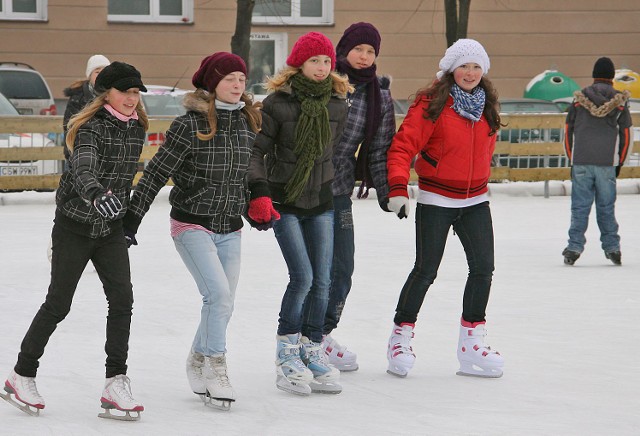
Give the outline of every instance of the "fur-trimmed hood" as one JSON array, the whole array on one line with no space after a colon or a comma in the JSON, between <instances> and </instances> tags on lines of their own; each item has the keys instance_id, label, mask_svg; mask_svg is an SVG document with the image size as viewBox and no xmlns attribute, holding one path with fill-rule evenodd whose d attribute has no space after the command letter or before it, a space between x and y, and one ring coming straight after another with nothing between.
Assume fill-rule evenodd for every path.
<instances>
[{"instance_id":1,"label":"fur-trimmed hood","mask_svg":"<svg viewBox=\"0 0 640 436\"><path fill-rule=\"evenodd\" d=\"M591 113L595 117L603 118L619 107L625 105L630 97L629 91L617 92L611 85L597 83L574 93L575 101Z\"/></svg>"},{"instance_id":2,"label":"fur-trimmed hood","mask_svg":"<svg viewBox=\"0 0 640 436\"><path fill-rule=\"evenodd\" d=\"M208 113L209 105L209 95L206 91L201 89L197 89L196 91L185 94L182 104L188 111L192 111L202 113L206 115Z\"/></svg>"}]
</instances>

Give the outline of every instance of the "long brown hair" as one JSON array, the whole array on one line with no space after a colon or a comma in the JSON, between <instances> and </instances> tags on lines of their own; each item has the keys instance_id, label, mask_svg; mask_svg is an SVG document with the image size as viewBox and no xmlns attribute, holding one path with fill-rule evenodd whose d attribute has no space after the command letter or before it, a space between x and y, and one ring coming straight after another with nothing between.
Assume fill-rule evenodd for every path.
<instances>
[{"instance_id":1,"label":"long brown hair","mask_svg":"<svg viewBox=\"0 0 640 436\"><path fill-rule=\"evenodd\" d=\"M99 95L89 104L69 120L67 133L65 141L68 149L72 154L77 133L81 126L91 119L107 102L106 98L109 91L109 89ZM140 99L137 105L136 109L138 116L138 121L143 127L146 133L149 127L148 118Z\"/></svg>"},{"instance_id":2,"label":"long brown hair","mask_svg":"<svg viewBox=\"0 0 640 436\"><path fill-rule=\"evenodd\" d=\"M424 97L429 101L429 105L425 112L424 117L435 122L442 111L450 94L450 89L455 83L454 77L452 73L447 73L439 80L435 80L432 84L417 91L416 98ZM500 129L501 123L499 112L499 105L497 92L491 81L487 77L482 77L478 86L484 89L486 97L484 110L483 113L491 129L489 136L493 135Z\"/></svg>"},{"instance_id":3,"label":"long brown hair","mask_svg":"<svg viewBox=\"0 0 640 436\"><path fill-rule=\"evenodd\" d=\"M285 86L294 75L302 71L301 68L286 66L278 72L275 76L269 77L265 85L266 89L271 92L276 91ZM335 93L344 98L349 92L353 92L354 90L353 86L349 84L348 76L339 74L335 71L331 71L330 76L333 82L333 89Z\"/></svg>"},{"instance_id":4,"label":"long brown hair","mask_svg":"<svg viewBox=\"0 0 640 436\"><path fill-rule=\"evenodd\" d=\"M206 141L213 138L217 130L217 112L215 106L216 92L207 92L202 89L198 89L194 92L198 98L208 102L207 120L210 128L210 132L205 134L199 131L197 133L198 139ZM242 110L246 117L253 132L257 133L261 128L261 121L262 121L260 109L262 107L262 103L258 102L253 102L252 98L244 91L240 100L245 103L245 105Z\"/></svg>"}]
</instances>

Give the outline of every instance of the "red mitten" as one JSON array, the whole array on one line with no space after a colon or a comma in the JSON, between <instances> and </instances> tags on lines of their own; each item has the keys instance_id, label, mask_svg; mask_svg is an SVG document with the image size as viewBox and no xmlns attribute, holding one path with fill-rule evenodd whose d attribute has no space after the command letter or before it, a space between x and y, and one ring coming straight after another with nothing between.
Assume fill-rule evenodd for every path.
<instances>
[{"instance_id":1,"label":"red mitten","mask_svg":"<svg viewBox=\"0 0 640 436\"><path fill-rule=\"evenodd\" d=\"M250 218L258 223L268 223L274 220L280 219L280 215L273 207L272 202L270 197L264 196L250 200L248 214Z\"/></svg>"}]
</instances>

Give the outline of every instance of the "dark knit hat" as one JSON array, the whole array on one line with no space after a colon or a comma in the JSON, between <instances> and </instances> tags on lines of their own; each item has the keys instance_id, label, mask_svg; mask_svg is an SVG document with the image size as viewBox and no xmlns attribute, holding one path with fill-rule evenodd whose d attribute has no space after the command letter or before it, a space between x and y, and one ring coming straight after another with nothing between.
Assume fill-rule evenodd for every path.
<instances>
[{"instance_id":1,"label":"dark knit hat","mask_svg":"<svg viewBox=\"0 0 640 436\"><path fill-rule=\"evenodd\" d=\"M103 68L97 77L95 83L95 89L99 92L104 92L112 88L115 88L123 92L124 92L131 88L138 88L145 93L147 90L142 81L140 72L133 66L126 63L115 61Z\"/></svg>"},{"instance_id":2,"label":"dark knit hat","mask_svg":"<svg viewBox=\"0 0 640 436\"><path fill-rule=\"evenodd\" d=\"M615 75L615 68L613 63L611 59L607 57L600 57L595 63L593 69L592 77L594 78L607 79L612 80Z\"/></svg>"},{"instance_id":3,"label":"dark knit hat","mask_svg":"<svg viewBox=\"0 0 640 436\"><path fill-rule=\"evenodd\" d=\"M375 55L378 56L379 54L381 38L379 32L372 24L364 22L359 22L353 24L346 29L336 47L336 53L338 57L346 57L351 50L356 46L362 44L367 44L373 47L375 51Z\"/></svg>"},{"instance_id":4,"label":"dark knit hat","mask_svg":"<svg viewBox=\"0 0 640 436\"><path fill-rule=\"evenodd\" d=\"M227 75L234 72L241 72L247 76L247 70L245 62L240 56L226 52L216 52L202 60L200 67L192 77L192 84L197 88L205 89L209 92L213 92L221 80Z\"/></svg>"},{"instance_id":5,"label":"dark knit hat","mask_svg":"<svg viewBox=\"0 0 640 436\"><path fill-rule=\"evenodd\" d=\"M321 33L315 32L309 32L309 33L302 35L295 43L289 56L286 61L287 65L294 67L299 67L311 57L321 55L325 55L331 58L332 69L335 68L336 57L334 48L332 42L326 36Z\"/></svg>"}]
</instances>

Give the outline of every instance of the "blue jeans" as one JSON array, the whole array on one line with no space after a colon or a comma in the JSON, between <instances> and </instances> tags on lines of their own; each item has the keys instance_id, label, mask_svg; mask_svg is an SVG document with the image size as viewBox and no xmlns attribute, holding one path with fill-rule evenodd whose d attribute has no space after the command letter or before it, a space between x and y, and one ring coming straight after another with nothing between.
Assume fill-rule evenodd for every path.
<instances>
[{"instance_id":1,"label":"blue jeans","mask_svg":"<svg viewBox=\"0 0 640 436\"><path fill-rule=\"evenodd\" d=\"M401 292L396 310L394 321L398 325L402 323L415 323L420 309L430 285L434 282L443 256L449 230L452 226L462 244L466 255L469 271L464 292L462 318L469 322L485 321L485 312L488 301L494 268L494 240L491 214L488 201L477 205L461 208L447 208L430 205L418 204L416 212L416 259L415 264Z\"/></svg>"},{"instance_id":2,"label":"blue jeans","mask_svg":"<svg viewBox=\"0 0 640 436\"><path fill-rule=\"evenodd\" d=\"M615 166L574 165L571 172L572 176L571 211L571 223L569 231L569 239L567 249L580 253L583 252L586 241L585 235L588 225L590 211L595 198L597 223L600 230L601 247L605 252L620 251L620 238L618 232L619 227L615 217L616 183Z\"/></svg>"},{"instance_id":3,"label":"blue jeans","mask_svg":"<svg viewBox=\"0 0 640 436\"><path fill-rule=\"evenodd\" d=\"M352 277L354 270L354 257L355 253L352 199L347 195L333 197L334 207L334 245L331 275L331 284L327 309L324 322L323 334L328 334L337 327L348 295L352 285Z\"/></svg>"},{"instance_id":4,"label":"blue jeans","mask_svg":"<svg viewBox=\"0 0 640 436\"><path fill-rule=\"evenodd\" d=\"M274 222L273 230L288 268L289 282L282 301L277 335L300 333L315 342L322 342L323 326L329 294L331 265L333 253L333 209L317 215L303 216L292 214L282 214L280 219Z\"/></svg>"},{"instance_id":5,"label":"blue jeans","mask_svg":"<svg viewBox=\"0 0 640 436\"><path fill-rule=\"evenodd\" d=\"M239 277L241 261L241 231L225 234L210 234L204 231L194 230L188 230L175 237L174 242L177 250L186 266L196 282L203 301L201 310L200 323L195 335L192 347L193 351L209 356L226 352L226 330L233 311L236 290Z\"/></svg>"}]
</instances>

